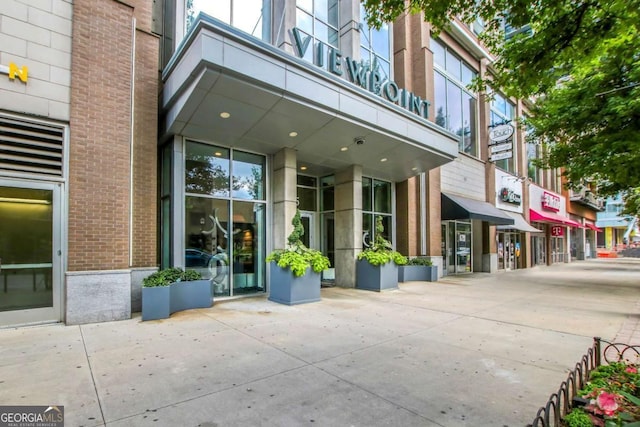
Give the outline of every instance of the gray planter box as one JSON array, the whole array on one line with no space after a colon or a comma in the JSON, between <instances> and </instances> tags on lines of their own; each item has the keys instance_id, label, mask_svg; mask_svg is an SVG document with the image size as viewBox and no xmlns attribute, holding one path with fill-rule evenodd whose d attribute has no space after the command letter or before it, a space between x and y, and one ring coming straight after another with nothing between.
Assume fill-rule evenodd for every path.
<instances>
[{"instance_id":1,"label":"gray planter box","mask_svg":"<svg viewBox=\"0 0 640 427\"><path fill-rule=\"evenodd\" d=\"M278 266L275 262L270 262L270 283L269 300L283 304L292 305L320 301L321 281L321 273L315 273L309 266L304 275L296 278L289 268L284 269Z\"/></svg>"},{"instance_id":2,"label":"gray planter box","mask_svg":"<svg viewBox=\"0 0 640 427\"><path fill-rule=\"evenodd\" d=\"M374 266L365 260L356 260L356 288L361 289L375 291L380 291L398 288L398 267L395 263L390 262L381 266Z\"/></svg>"},{"instance_id":3,"label":"gray planter box","mask_svg":"<svg viewBox=\"0 0 640 427\"><path fill-rule=\"evenodd\" d=\"M156 287L142 287L142 321L167 318L173 313L179 311L196 308L207 308L212 306L213 302L212 284L210 280L194 280L196 281L176 282L168 286Z\"/></svg>"},{"instance_id":4,"label":"gray planter box","mask_svg":"<svg viewBox=\"0 0 640 427\"><path fill-rule=\"evenodd\" d=\"M399 282L416 281L438 281L438 273L437 266L404 265L398 267L398 278Z\"/></svg>"}]
</instances>

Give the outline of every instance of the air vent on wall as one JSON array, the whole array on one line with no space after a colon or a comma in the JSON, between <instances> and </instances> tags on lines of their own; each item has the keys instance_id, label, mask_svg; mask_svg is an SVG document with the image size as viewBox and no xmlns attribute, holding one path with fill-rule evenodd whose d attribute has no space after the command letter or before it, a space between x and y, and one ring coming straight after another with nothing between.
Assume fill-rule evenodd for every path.
<instances>
[{"instance_id":1,"label":"air vent on wall","mask_svg":"<svg viewBox=\"0 0 640 427\"><path fill-rule=\"evenodd\" d=\"M0 115L0 172L21 173L34 174L48 176L63 176L63 153L64 131L63 127L12 117Z\"/></svg>"}]
</instances>

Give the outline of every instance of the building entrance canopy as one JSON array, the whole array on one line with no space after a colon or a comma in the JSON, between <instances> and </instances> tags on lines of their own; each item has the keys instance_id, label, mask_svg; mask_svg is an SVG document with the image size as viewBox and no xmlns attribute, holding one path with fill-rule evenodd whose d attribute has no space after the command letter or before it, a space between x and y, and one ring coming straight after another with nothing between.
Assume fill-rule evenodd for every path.
<instances>
[{"instance_id":1,"label":"building entrance canopy","mask_svg":"<svg viewBox=\"0 0 640 427\"><path fill-rule=\"evenodd\" d=\"M306 174L321 175L356 164L361 165L365 174L393 181L400 181L445 164L457 156L457 137L423 118L339 77L205 15L179 47L163 72L164 87L161 100L164 121L161 125L161 142L175 134L266 154L273 154L286 147L296 149L298 163L307 166Z\"/></svg>"},{"instance_id":2,"label":"building entrance canopy","mask_svg":"<svg viewBox=\"0 0 640 427\"><path fill-rule=\"evenodd\" d=\"M484 221L494 224L511 225L515 223L514 219L502 211L487 202L470 199L460 196L442 193L441 196L441 204L442 208L441 219L446 220L473 219Z\"/></svg>"},{"instance_id":3,"label":"building entrance canopy","mask_svg":"<svg viewBox=\"0 0 640 427\"><path fill-rule=\"evenodd\" d=\"M531 221L543 222L550 223L561 224L567 226L583 228L581 224L567 217L562 216L554 213L548 212L542 213L530 208L530 217Z\"/></svg>"}]
</instances>

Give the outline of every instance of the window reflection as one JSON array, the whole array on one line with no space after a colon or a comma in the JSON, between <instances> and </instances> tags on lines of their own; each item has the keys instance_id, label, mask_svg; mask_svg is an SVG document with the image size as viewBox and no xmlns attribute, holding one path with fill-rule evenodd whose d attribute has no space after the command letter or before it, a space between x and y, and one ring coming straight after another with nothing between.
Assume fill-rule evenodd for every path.
<instances>
[{"instance_id":1,"label":"window reflection","mask_svg":"<svg viewBox=\"0 0 640 427\"><path fill-rule=\"evenodd\" d=\"M232 194L234 198L248 199L253 200L264 200L264 157L259 155L237 151L234 151L233 158L233 187Z\"/></svg>"},{"instance_id":2,"label":"window reflection","mask_svg":"<svg viewBox=\"0 0 640 427\"><path fill-rule=\"evenodd\" d=\"M268 29L268 25L270 21L270 0L186 0L186 23L185 28L187 32L195 23L195 19L200 12L207 14L247 33L254 36L269 42Z\"/></svg>"},{"instance_id":3,"label":"window reflection","mask_svg":"<svg viewBox=\"0 0 640 427\"><path fill-rule=\"evenodd\" d=\"M190 193L207 194L215 196L229 196L229 149L215 148L209 145L192 142L187 142L186 146L185 163L185 178L186 192Z\"/></svg>"}]
</instances>

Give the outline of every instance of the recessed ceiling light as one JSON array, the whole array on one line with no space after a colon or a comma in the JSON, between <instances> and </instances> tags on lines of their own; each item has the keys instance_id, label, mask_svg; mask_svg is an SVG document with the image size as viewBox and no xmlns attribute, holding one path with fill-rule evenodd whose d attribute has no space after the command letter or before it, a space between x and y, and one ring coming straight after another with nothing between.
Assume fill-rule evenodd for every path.
<instances>
[{"instance_id":1,"label":"recessed ceiling light","mask_svg":"<svg viewBox=\"0 0 640 427\"><path fill-rule=\"evenodd\" d=\"M220 152L215 152L215 154L214 152L215 156L220 156L223 154Z\"/></svg>"},{"instance_id":2,"label":"recessed ceiling light","mask_svg":"<svg viewBox=\"0 0 640 427\"><path fill-rule=\"evenodd\" d=\"M221 118L226 119L230 117L230 113L226 112L221 112L220 115Z\"/></svg>"},{"instance_id":3,"label":"recessed ceiling light","mask_svg":"<svg viewBox=\"0 0 640 427\"><path fill-rule=\"evenodd\" d=\"M416 171L419 169L416 167L412 167L412 171Z\"/></svg>"},{"instance_id":4,"label":"recessed ceiling light","mask_svg":"<svg viewBox=\"0 0 640 427\"><path fill-rule=\"evenodd\" d=\"M293 131L289 133L289 136L291 137L295 137L299 134L297 132Z\"/></svg>"},{"instance_id":5,"label":"recessed ceiling light","mask_svg":"<svg viewBox=\"0 0 640 427\"><path fill-rule=\"evenodd\" d=\"M342 147L340 150L343 152L347 151L348 149L348 147Z\"/></svg>"},{"instance_id":6,"label":"recessed ceiling light","mask_svg":"<svg viewBox=\"0 0 640 427\"><path fill-rule=\"evenodd\" d=\"M389 159L386 158L383 158L379 161L384 162L385 162Z\"/></svg>"},{"instance_id":7,"label":"recessed ceiling light","mask_svg":"<svg viewBox=\"0 0 640 427\"><path fill-rule=\"evenodd\" d=\"M307 170L307 167L306 166L302 166L301 165L300 170Z\"/></svg>"}]
</instances>

